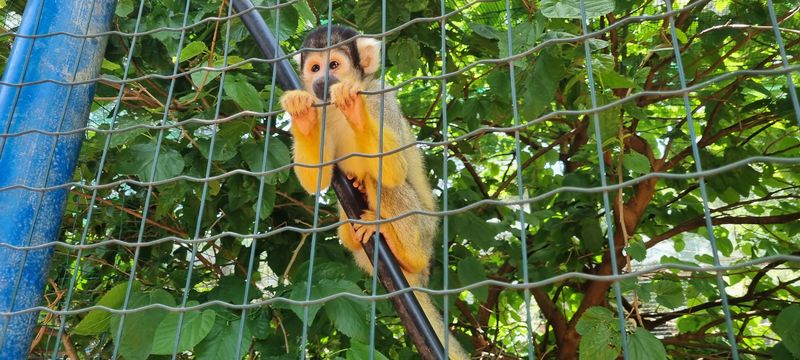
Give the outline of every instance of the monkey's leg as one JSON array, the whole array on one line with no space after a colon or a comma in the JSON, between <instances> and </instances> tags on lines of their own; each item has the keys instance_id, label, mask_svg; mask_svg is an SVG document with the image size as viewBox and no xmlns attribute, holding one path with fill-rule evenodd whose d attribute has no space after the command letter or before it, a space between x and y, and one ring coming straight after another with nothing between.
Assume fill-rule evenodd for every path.
<instances>
[{"instance_id":1,"label":"monkey's leg","mask_svg":"<svg viewBox=\"0 0 800 360\"><path fill-rule=\"evenodd\" d=\"M469 359L469 356L454 336L446 328L441 314L432 301L429 295L423 292L415 291L414 293L439 340L444 344L444 335L448 336L449 359L464 360ZM352 252L357 265L372 276L373 266L371 261L363 250L361 241L367 240L370 235L374 233L374 225L358 225L362 231L355 231L350 224L344 224L337 229L343 244ZM407 280L412 287L426 287L428 277L427 260L423 271L412 272L406 271L402 261L409 261L398 258ZM391 246L398 243L390 239L395 239L396 231L392 230L387 233L388 223L383 223L380 229L386 238L394 255L408 253L408 249L399 250ZM418 253L418 259L425 258L425 252ZM345 220L347 216L340 212L340 219Z\"/></svg>"},{"instance_id":2,"label":"monkey's leg","mask_svg":"<svg viewBox=\"0 0 800 360\"><path fill-rule=\"evenodd\" d=\"M324 142L324 151L320 159L321 135L321 123L318 118L318 111L313 107L314 97L308 91L294 90L285 93L281 98L281 103L283 107L292 118L291 132L294 140L293 157L295 162L312 165L316 165L333 160L335 143L329 137L326 130ZM301 184L306 191L313 194L328 187L331 181L332 173L332 164L321 168L313 167L294 166L294 170ZM317 185L321 170L322 177L319 189Z\"/></svg>"},{"instance_id":3,"label":"monkey's leg","mask_svg":"<svg viewBox=\"0 0 800 360\"><path fill-rule=\"evenodd\" d=\"M381 148L380 138L381 132L379 120L369 113L369 105L365 99L365 95L359 95L360 88L355 83L341 82L331 86L331 102L344 114L355 134L355 141L360 152L371 154L385 153L396 149L400 146L399 137L394 128L389 125L391 119L399 120L397 114L385 114L385 125L383 131L383 143ZM379 161L383 163L381 180L384 186L391 187L397 186L405 182L407 165L405 158L401 151L392 154L373 158L365 158L364 161L370 165L365 168L372 178L378 179ZM405 121L401 117L399 121Z\"/></svg>"}]
</instances>

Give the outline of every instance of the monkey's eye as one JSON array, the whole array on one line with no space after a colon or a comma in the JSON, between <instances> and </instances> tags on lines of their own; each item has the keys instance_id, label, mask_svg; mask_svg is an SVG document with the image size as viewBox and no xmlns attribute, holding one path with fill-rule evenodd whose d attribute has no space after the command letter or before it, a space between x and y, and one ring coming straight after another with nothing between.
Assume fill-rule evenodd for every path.
<instances>
[{"instance_id":1,"label":"monkey's eye","mask_svg":"<svg viewBox=\"0 0 800 360\"><path fill-rule=\"evenodd\" d=\"M330 69L334 69L338 68L340 64L336 61L331 61L329 65Z\"/></svg>"},{"instance_id":2,"label":"monkey's eye","mask_svg":"<svg viewBox=\"0 0 800 360\"><path fill-rule=\"evenodd\" d=\"M312 66L311 69L312 72L318 72L320 70L320 66L316 64Z\"/></svg>"}]
</instances>

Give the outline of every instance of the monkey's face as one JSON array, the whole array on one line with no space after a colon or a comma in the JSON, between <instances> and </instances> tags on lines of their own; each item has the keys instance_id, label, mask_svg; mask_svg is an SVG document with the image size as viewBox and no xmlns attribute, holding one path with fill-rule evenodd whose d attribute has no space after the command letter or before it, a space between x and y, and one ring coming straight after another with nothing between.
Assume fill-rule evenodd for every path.
<instances>
[{"instance_id":1,"label":"monkey's face","mask_svg":"<svg viewBox=\"0 0 800 360\"><path fill-rule=\"evenodd\" d=\"M348 41L359 34L353 29L346 27L335 25L329 29L325 24L308 33L303 43L303 49L322 49L328 47L328 44L342 44L329 50L307 50L294 56L295 61L301 66L300 71L303 84L305 90L312 93L321 101L325 96L326 73L327 75L328 93L331 86L339 82L345 82L362 86L373 76L380 66L380 57L381 43L373 38L363 37Z\"/></svg>"},{"instance_id":2,"label":"monkey's face","mask_svg":"<svg viewBox=\"0 0 800 360\"><path fill-rule=\"evenodd\" d=\"M362 71L358 68L359 64L355 64L348 52L341 48L331 49L329 58L325 51L311 52L304 53L304 63L301 71L304 88L321 100L324 96L326 71L326 68L328 72L328 87L340 82L359 82L362 78ZM328 93L328 99L330 99L330 93Z\"/></svg>"}]
</instances>

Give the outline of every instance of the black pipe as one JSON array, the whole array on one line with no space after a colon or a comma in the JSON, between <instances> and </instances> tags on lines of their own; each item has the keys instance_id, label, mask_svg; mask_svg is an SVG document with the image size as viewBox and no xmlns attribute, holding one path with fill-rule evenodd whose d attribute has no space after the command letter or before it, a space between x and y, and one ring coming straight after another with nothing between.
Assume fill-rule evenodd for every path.
<instances>
[{"instance_id":1,"label":"black pipe","mask_svg":"<svg viewBox=\"0 0 800 360\"><path fill-rule=\"evenodd\" d=\"M401 320L423 359L430 360L445 360L444 349L435 333L419 302L412 292L405 292L391 298ZM281 58L285 55L281 48L277 45L277 41L259 13L253 9L253 4L248 0L233 0L232 6L241 16L242 21L267 59ZM396 259L381 233L378 242L378 278L388 293L406 289L409 285ZM367 207L366 200L362 194L356 191L350 180L335 165L332 181L332 186L341 205L349 219L360 219L362 213ZM294 70L286 58L273 64L277 69L277 83L285 91L301 88L300 82ZM371 262L374 258L375 240L371 238L363 247Z\"/></svg>"},{"instance_id":2,"label":"black pipe","mask_svg":"<svg viewBox=\"0 0 800 360\"><path fill-rule=\"evenodd\" d=\"M231 3L235 11L240 14L241 20L249 31L256 44L263 53L266 59L284 58L285 54L278 44L276 39L260 14L249 0L235 0ZM277 67L277 79L278 84L284 91L289 90L300 89L301 85L300 80L287 59L284 59L272 64Z\"/></svg>"},{"instance_id":3,"label":"black pipe","mask_svg":"<svg viewBox=\"0 0 800 360\"><path fill-rule=\"evenodd\" d=\"M423 359L443 359L444 349L422 309L417 299L412 292L406 292L391 298L397 312ZM409 285L395 257L391 251L383 235L380 233L378 241L378 277L387 292L392 292L407 289ZM334 167L332 182L332 186L346 214L349 219L360 219L360 214L368 207L362 193L358 192L342 171L338 167ZM363 247L369 259L373 262L375 246L373 236Z\"/></svg>"}]
</instances>

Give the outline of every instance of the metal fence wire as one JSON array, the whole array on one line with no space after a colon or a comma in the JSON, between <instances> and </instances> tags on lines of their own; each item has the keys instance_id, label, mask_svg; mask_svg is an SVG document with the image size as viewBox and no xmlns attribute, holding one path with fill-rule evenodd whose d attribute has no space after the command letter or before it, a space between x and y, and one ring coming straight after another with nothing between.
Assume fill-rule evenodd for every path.
<instances>
[{"instance_id":1,"label":"metal fence wire","mask_svg":"<svg viewBox=\"0 0 800 360\"><path fill-rule=\"evenodd\" d=\"M385 156L413 146L422 149L438 208L381 217L382 185L377 187L378 230L406 217L441 218L427 286L408 289L430 294L455 338L444 337L445 350L461 345L476 358L582 359L799 358L800 202L800 106L797 93L800 44L800 8L795 1L673 0L409 1L259 1L256 6L289 58L298 53L305 32L323 24L346 24L381 42L379 77L382 90L361 92L384 103L397 97L418 141L376 154L354 154L319 165L293 162L290 118L280 107L274 59L264 59L230 1L166 0L0 1L4 66L0 147L0 215L0 359L43 358L95 359L416 358L416 351L399 321L376 277L361 272L338 240L337 199L328 191L310 195L299 186L292 167L322 167L348 158ZM81 74L89 59L57 70L63 77L32 79L20 75L49 63L32 55L45 43L52 57L83 59L107 41L97 77ZM46 86L67 91L64 106L42 115L21 114L27 90ZM114 11L110 29L100 30L89 21L76 31L51 31L56 8L73 8L93 18ZM54 150L41 154L14 152L29 141L50 141L50 148L75 137L83 142L75 164ZM67 120L83 89L95 88L87 123L70 127ZM43 159L44 181L25 181L20 169L28 157ZM31 51L19 67L10 60L11 42L29 42ZM53 117L55 128L20 123L24 116ZM50 239L37 233L43 219L61 219ZM45 288L40 297L27 282ZM72 53L58 43L76 43ZM385 110L379 108L382 139ZM32 304L20 299L34 293Z\"/></svg>"}]
</instances>

